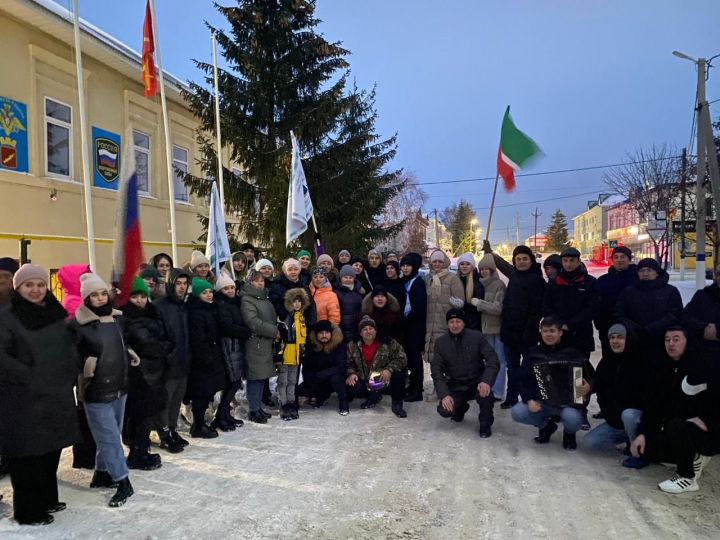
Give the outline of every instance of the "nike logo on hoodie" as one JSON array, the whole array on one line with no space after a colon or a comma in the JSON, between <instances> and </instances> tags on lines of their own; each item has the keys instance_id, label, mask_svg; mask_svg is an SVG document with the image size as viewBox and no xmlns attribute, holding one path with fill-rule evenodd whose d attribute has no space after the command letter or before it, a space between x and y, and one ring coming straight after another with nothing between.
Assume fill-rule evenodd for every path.
<instances>
[{"instance_id":1,"label":"nike logo on hoodie","mask_svg":"<svg viewBox=\"0 0 720 540\"><path fill-rule=\"evenodd\" d=\"M706 390L707 390L707 384L705 383L695 385L691 385L688 381L686 375L682 382L681 386L683 391L686 395L693 396L698 394Z\"/></svg>"}]
</instances>

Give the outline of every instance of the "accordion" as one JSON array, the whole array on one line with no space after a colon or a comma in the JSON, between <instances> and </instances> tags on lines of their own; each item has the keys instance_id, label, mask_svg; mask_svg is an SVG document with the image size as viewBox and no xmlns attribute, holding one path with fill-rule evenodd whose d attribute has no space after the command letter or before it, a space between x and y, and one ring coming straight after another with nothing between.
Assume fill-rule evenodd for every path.
<instances>
[{"instance_id":1,"label":"accordion","mask_svg":"<svg viewBox=\"0 0 720 540\"><path fill-rule=\"evenodd\" d=\"M542 401L552 406L561 407L582 405L583 397L578 394L577 387L582 385L584 359L557 359L538 361L532 367L534 377L540 391Z\"/></svg>"}]
</instances>

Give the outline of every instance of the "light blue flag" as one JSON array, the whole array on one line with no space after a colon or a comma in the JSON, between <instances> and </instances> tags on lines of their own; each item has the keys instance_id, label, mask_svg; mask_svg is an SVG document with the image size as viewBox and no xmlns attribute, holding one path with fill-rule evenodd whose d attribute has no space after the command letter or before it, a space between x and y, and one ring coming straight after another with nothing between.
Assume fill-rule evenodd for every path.
<instances>
[{"instance_id":1,"label":"light blue flag","mask_svg":"<svg viewBox=\"0 0 720 540\"><path fill-rule=\"evenodd\" d=\"M211 196L207 243L205 256L210 260L210 266L216 277L220 277L220 270L223 263L231 259L232 255L230 250L225 221L224 213L221 207L219 193L216 182L213 182Z\"/></svg>"}]
</instances>

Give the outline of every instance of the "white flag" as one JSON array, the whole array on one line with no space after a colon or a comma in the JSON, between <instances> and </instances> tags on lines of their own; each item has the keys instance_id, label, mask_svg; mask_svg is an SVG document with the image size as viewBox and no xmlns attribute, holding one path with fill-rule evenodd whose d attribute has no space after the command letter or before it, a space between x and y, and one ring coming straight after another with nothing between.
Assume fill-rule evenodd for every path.
<instances>
[{"instance_id":1,"label":"white flag","mask_svg":"<svg viewBox=\"0 0 720 540\"><path fill-rule=\"evenodd\" d=\"M232 255L230 250L223 209L221 207L219 193L216 182L213 182L211 195L207 242L205 255L210 261L210 266L216 277L220 277L220 269L223 263L231 259Z\"/></svg>"},{"instance_id":2,"label":"white flag","mask_svg":"<svg viewBox=\"0 0 720 540\"><path fill-rule=\"evenodd\" d=\"M288 197L286 225L286 246L301 236L308 229L308 223L312 218L314 212L308 188L306 179L302 165L299 146L293 132L291 130L292 152L292 166Z\"/></svg>"}]
</instances>

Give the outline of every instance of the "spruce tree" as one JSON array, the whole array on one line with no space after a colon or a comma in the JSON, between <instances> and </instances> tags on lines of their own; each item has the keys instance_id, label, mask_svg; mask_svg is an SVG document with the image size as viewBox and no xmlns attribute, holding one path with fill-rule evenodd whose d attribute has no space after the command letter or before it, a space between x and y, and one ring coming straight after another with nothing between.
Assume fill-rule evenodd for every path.
<instances>
[{"instance_id":1,"label":"spruce tree","mask_svg":"<svg viewBox=\"0 0 720 540\"><path fill-rule=\"evenodd\" d=\"M389 187L395 175L382 170L395 153L395 137L381 141L375 133L374 93L346 89L348 51L338 42L330 43L316 30L320 21L314 17L315 2L306 0L238 0L235 7L215 6L231 26L228 32L207 25L216 35L220 51L230 68L219 72L219 83L222 136L232 161L240 166L242 173L236 174L224 169L226 209L240 217L234 232L238 239L251 241L279 259L290 251L285 247L285 223L291 160L290 130L294 131L301 147L303 162L320 229L324 234L328 250L343 246L365 246L385 232L374 225L374 219L399 187ZM195 61L205 80L191 83L185 98L201 124L197 136L202 152L200 163L205 178L188 175L185 180L193 193L206 197L210 191L209 177L214 177L216 168L214 111L211 64ZM313 245L310 231L302 240L306 247Z\"/></svg>"},{"instance_id":2,"label":"spruce tree","mask_svg":"<svg viewBox=\"0 0 720 540\"><path fill-rule=\"evenodd\" d=\"M473 221L476 217L471 205L463 199L456 203L445 209L442 215L442 220L448 229L452 236L452 243L456 254L460 254L468 251L474 252L476 248L476 239L473 230Z\"/></svg>"},{"instance_id":3,"label":"spruce tree","mask_svg":"<svg viewBox=\"0 0 720 540\"><path fill-rule=\"evenodd\" d=\"M563 212L558 208L551 217L551 222L546 231L547 241L547 245L546 249L553 252L561 252L568 247L568 238L567 219Z\"/></svg>"}]
</instances>

